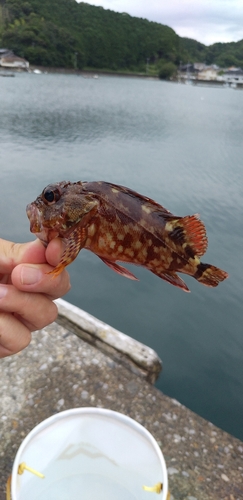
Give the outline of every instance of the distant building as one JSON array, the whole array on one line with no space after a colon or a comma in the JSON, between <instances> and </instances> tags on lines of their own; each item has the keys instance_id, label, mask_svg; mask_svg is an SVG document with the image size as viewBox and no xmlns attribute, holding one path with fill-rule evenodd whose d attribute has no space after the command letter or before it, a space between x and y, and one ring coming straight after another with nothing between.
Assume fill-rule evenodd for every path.
<instances>
[{"instance_id":1,"label":"distant building","mask_svg":"<svg viewBox=\"0 0 243 500\"><path fill-rule=\"evenodd\" d=\"M1 50L0 48L0 67L6 68L17 69L23 69L28 70L29 66L29 62L23 58L21 58L15 55L11 50L2 48Z\"/></svg>"},{"instance_id":2,"label":"distant building","mask_svg":"<svg viewBox=\"0 0 243 500\"><path fill-rule=\"evenodd\" d=\"M180 65L179 74L181 79L189 80L197 78L198 70L196 69L194 64L190 63L184 65Z\"/></svg>"},{"instance_id":3,"label":"distant building","mask_svg":"<svg viewBox=\"0 0 243 500\"><path fill-rule=\"evenodd\" d=\"M226 70L222 76L223 81L225 81L225 83L237 84L239 83L243 84L243 70L240 68L229 68L227 71Z\"/></svg>"},{"instance_id":4,"label":"distant building","mask_svg":"<svg viewBox=\"0 0 243 500\"><path fill-rule=\"evenodd\" d=\"M211 65L213 66L205 66L204 69L203 69L198 72L198 77L197 75L198 80L205 80L207 81L216 80L218 75L219 67L215 65Z\"/></svg>"},{"instance_id":5,"label":"distant building","mask_svg":"<svg viewBox=\"0 0 243 500\"><path fill-rule=\"evenodd\" d=\"M200 63L189 63L180 67L180 78L190 80L216 80L218 75L219 67L215 65L207 66L206 64L202 63L198 62Z\"/></svg>"},{"instance_id":6,"label":"distant building","mask_svg":"<svg viewBox=\"0 0 243 500\"><path fill-rule=\"evenodd\" d=\"M4 48L0 48L0 60L1 58L1 57L6 56L13 55L13 53L10 49Z\"/></svg>"},{"instance_id":7,"label":"distant building","mask_svg":"<svg viewBox=\"0 0 243 500\"><path fill-rule=\"evenodd\" d=\"M201 71L205 69L207 66L205 63L197 62L199 63L195 63L193 64L194 68L198 71Z\"/></svg>"}]
</instances>

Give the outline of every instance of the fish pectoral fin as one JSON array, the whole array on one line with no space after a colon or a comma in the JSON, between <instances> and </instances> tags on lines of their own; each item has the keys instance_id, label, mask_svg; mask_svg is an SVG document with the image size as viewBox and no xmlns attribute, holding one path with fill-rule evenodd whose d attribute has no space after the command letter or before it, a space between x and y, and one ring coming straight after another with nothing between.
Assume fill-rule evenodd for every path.
<instances>
[{"instance_id":1,"label":"fish pectoral fin","mask_svg":"<svg viewBox=\"0 0 243 500\"><path fill-rule=\"evenodd\" d=\"M161 271L163 272L155 271L151 270L155 275L175 286L180 288L186 292L190 292L190 291L186 284L176 273L171 272L167 272Z\"/></svg>"},{"instance_id":2,"label":"fish pectoral fin","mask_svg":"<svg viewBox=\"0 0 243 500\"><path fill-rule=\"evenodd\" d=\"M123 276L132 280L138 280L135 276L134 274L133 274L125 268L119 265L112 261L106 259L99 256L100 259L109 267L114 271Z\"/></svg>"},{"instance_id":3,"label":"fish pectoral fin","mask_svg":"<svg viewBox=\"0 0 243 500\"><path fill-rule=\"evenodd\" d=\"M67 239L63 238L63 242L65 243L65 247L59 263L54 269L46 274L50 274L54 277L57 277L63 271L65 267L73 262L77 256L80 251L84 246L87 235L87 232L85 228L80 228L76 227Z\"/></svg>"}]
</instances>

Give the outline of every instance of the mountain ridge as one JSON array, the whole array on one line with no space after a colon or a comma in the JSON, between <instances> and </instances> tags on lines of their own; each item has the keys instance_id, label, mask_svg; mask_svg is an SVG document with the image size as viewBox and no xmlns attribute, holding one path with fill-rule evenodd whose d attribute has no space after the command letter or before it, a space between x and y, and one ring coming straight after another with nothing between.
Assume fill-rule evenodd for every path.
<instances>
[{"instance_id":1,"label":"mountain ridge","mask_svg":"<svg viewBox=\"0 0 243 500\"><path fill-rule=\"evenodd\" d=\"M226 43L218 43L207 46L193 39L180 37L173 29L168 26L141 18L133 17L126 13L118 13L108 9L91 5L84 2L78 3L74 0L0 0L0 45L5 46L14 51L18 56L26 58L30 63L35 65L83 69L88 68L107 69L115 71L120 70L126 70L146 72L147 67L158 69L163 63L172 63L175 67L188 62L204 62L208 64L217 64L221 67L236 66L243 66L243 41Z\"/></svg>"}]
</instances>

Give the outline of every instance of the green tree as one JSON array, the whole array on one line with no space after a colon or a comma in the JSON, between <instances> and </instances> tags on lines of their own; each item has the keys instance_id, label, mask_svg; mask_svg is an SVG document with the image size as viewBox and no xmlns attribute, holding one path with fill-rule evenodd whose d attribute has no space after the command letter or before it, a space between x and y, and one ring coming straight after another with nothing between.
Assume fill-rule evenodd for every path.
<instances>
[{"instance_id":1,"label":"green tree","mask_svg":"<svg viewBox=\"0 0 243 500\"><path fill-rule=\"evenodd\" d=\"M168 80L173 77L176 73L177 72L177 68L173 62L161 62L159 65L159 69L158 74L159 78L164 80Z\"/></svg>"},{"instance_id":2,"label":"green tree","mask_svg":"<svg viewBox=\"0 0 243 500\"><path fill-rule=\"evenodd\" d=\"M181 63L200 61L209 64L216 63L223 67L233 64L239 66L243 65L243 41L228 44L218 43L207 47L199 42L188 38L180 38L170 27L143 19L136 18L124 13L118 13L75 0L0 0L0 37L2 46L6 46L18 55L23 55L33 64L49 65L56 66L81 68L85 66L91 67L123 70L125 69L138 71L145 68L147 59L155 66L161 63L161 72L164 63L173 63L176 67ZM172 70L172 65L167 68L168 76Z\"/></svg>"}]
</instances>

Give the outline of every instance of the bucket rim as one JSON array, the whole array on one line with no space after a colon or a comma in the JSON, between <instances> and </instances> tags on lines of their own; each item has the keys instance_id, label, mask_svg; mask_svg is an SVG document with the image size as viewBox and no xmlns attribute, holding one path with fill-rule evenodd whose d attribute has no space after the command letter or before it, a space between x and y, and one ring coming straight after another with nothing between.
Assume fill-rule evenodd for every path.
<instances>
[{"instance_id":1,"label":"bucket rim","mask_svg":"<svg viewBox=\"0 0 243 500\"><path fill-rule=\"evenodd\" d=\"M11 496L12 500L17 500L17 484L18 468L21 461L21 457L25 448L36 435L51 425L70 416L85 415L94 415L98 416L101 415L124 423L131 427L146 438L154 448L161 465L163 477L163 492L164 494L161 500L166 499L168 488L168 477L166 465L163 453L153 435L141 424L134 419L122 413L112 410L103 408L91 407L80 407L76 408L71 408L54 414L48 417L35 426L25 437L20 445L15 457L12 469L11 484Z\"/></svg>"}]
</instances>

